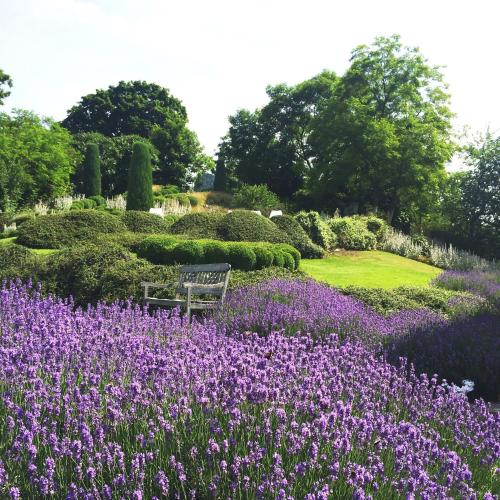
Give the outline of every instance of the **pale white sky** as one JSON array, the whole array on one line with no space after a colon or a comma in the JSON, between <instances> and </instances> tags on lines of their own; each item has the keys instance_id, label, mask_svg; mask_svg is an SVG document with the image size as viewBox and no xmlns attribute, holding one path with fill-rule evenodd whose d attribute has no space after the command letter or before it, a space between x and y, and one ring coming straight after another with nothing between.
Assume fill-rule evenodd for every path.
<instances>
[{"instance_id":1,"label":"pale white sky","mask_svg":"<svg viewBox=\"0 0 500 500\"><path fill-rule=\"evenodd\" d=\"M6 100L4 109L19 107L61 120L68 109L82 96L123 80L142 79L165 86L186 105L192 128L210 155L215 151L220 138L228 129L227 117L240 108L254 109L266 102L265 86L269 84L301 82L327 68L341 74L348 68L350 52L356 45L371 43L376 36L399 33L405 45L417 45L432 65L445 65L444 73L452 94L452 106L457 115L455 122L457 130L468 124L473 131L485 131L488 126L495 131L500 130L500 37L498 29L500 2L496 0L463 1L459 0L353 0L349 1L319 0L300 1L292 0L182 0L0 0L0 67L15 80L12 95Z\"/></svg>"}]
</instances>

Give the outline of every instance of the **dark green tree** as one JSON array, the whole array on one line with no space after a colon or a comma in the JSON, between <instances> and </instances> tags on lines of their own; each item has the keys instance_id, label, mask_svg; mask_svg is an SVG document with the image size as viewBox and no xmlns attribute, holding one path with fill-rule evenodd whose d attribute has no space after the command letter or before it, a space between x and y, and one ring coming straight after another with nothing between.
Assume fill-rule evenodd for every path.
<instances>
[{"instance_id":1,"label":"dark green tree","mask_svg":"<svg viewBox=\"0 0 500 500\"><path fill-rule=\"evenodd\" d=\"M88 197L101 195L101 178L100 161L99 148L97 144L91 144L93 143L87 145L85 155L83 172L84 176L84 184L83 182L84 194Z\"/></svg>"},{"instance_id":2,"label":"dark green tree","mask_svg":"<svg viewBox=\"0 0 500 500\"><path fill-rule=\"evenodd\" d=\"M153 205L152 176L151 162L148 145L144 143L138 142L134 144L129 171L129 178L127 200L127 210L135 210L148 211Z\"/></svg>"},{"instance_id":3,"label":"dark green tree","mask_svg":"<svg viewBox=\"0 0 500 500\"><path fill-rule=\"evenodd\" d=\"M197 137L187 126L187 112L180 100L172 96L168 89L155 84L142 81L121 82L116 85L82 97L79 103L70 109L62 125L74 133L97 132L107 137L115 137L135 135L150 140L158 150L158 168L154 170L155 181L162 184L176 184L184 188L201 171L213 169L213 160L204 154Z\"/></svg>"},{"instance_id":4,"label":"dark green tree","mask_svg":"<svg viewBox=\"0 0 500 500\"><path fill-rule=\"evenodd\" d=\"M340 80L332 97L323 108L315 121L309 143L316 153L311 177L310 186L319 206L334 208L355 202L362 207L377 207L386 211L390 219L393 213L404 207L421 219L428 210L429 201L437 196L445 174L444 165L452 156L454 147L450 138L452 114L449 107L449 97L439 69L431 67L416 48L403 47L398 36L377 38L372 46L361 46L352 51L351 66Z\"/></svg>"},{"instance_id":5,"label":"dark green tree","mask_svg":"<svg viewBox=\"0 0 500 500\"><path fill-rule=\"evenodd\" d=\"M49 119L39 117L31 112L17 110L11 115L0 112L0 209L4 210L13 209L25 205L31 205L40 200L48 201L65 194L71 189L70 176L81 157L72 146L70 133L58 124Z\"/></svg>"},{"instance_id":6,"label":"dark green tree","mask_svg":"<svg viewBox=\"0 0 500 500\"><path fill-rule=\"evenodd\" d=\"M84 132L73 135L73 146L81 153L83 158L88 144L93 143L99 145L102 183L102 195L110 196L125 192L128 185L128 171L134 143L139 141L147 144L150 151L151 160L153 172L158 169L159 159L159 154L157 150L148 140L136 135L127 135L112 137L108 137L96 132ZM83 178L84 162L79 162L72 179L77 192L83 193Z\"/></svg>"},{"instance_id":7,"label":"dark green tree","mask_svg":"<svg viewBox=\"0 0 500 500\"><path fill-rule=\"evenodd\" d=\"M7 90L12 87L13 83L11 77L7 74L1 69L0 70L0 105L3 105L3 100L11 94L10 90Z\"/></svg>"},{"instance_id":8,"label":"dark green tree","mask_svg":"<svg viewBox=\"0 0 500 500\"><path fill-rule=\"evenodd\" d=\"M315 153L308 140L311 132L311 124L323 102L332 95L337 79L333 73L325 71L311 79L292 87L282 84L267 88L269 103L254 112L240 110L230 118L230 129L220 146L218 157L227 174L236 176L240 183L257 184L266 183L274 192L285 198L290 198L294 192L302 187L309 175Z\"/></svg>"}]
</instances>

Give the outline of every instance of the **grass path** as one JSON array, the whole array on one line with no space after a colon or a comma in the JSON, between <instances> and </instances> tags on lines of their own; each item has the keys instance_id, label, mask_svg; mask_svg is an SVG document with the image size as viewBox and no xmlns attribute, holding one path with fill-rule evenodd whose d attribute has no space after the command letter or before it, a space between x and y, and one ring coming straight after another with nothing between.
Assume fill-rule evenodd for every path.
<instances>
[{"instance_id":1,"label":"grass path","mask_svg":"<svg viewBox=\"0 0 500 500\"><path fill-rule=\"evenodd\" d=\"M342 286L354 285L368 287L392 288L403 285L426 285L442 271L433 266L382 251L341 251L322 259L303 259L300 266L302 270L318 281L323 281L333 285Z\"/></svg>"},{"instance_id":2,"label":"grass path","mask_svg":"<svg viewBox=\"0 0 500 500\"><path fill-rule=\"evenodd\" d=\"M58 252L58 250L54 249L29 249L35 254L44 256L45 255L49 255ZM12 238L8 238L0 239L0 246L4 245L5 246L9 245L10 244L15 243L16 238L14 237L10 237Z\"/></svg>"}]
</instances>

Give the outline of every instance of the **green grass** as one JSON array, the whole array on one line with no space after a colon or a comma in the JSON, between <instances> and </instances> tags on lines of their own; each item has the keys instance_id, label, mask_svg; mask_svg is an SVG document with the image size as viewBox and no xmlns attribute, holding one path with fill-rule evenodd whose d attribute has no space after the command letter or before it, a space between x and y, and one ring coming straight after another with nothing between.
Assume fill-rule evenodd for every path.
<instances>
[{"instance_id":1,"label":"green grass","mask_svg":"<svg viewBox=\"0 0 500 500\"><path fill-rule=\"evenodd\" d=\"M31 249L32 252L38 255L44 256L52 254L56 252L58 252L58 250L54 249ZM0 239L0 246L4 245L6 246L10 244L15 243L16 238L15 237L12 237L8 238Z\"/></svg>"},{"instance_id":2,"label":"green grass","mask_svg":"<svg viewBox=\"0 0 500 500\"><path fill-rule=\"evenodd\" d=\"M342 286L354 285L366 287L379 287L387 289L403 285L426 285L441 272L441 269L416 261L382 251L346 251L334 254L323 259L305 259L301 261L300 269L318 281L326 282L332 285Z\"/></svg>"},{"instance_id":3,"label":"green grass","mask_svg":"<svg viewBox=\"0 0 500 500\"><path fill-rule=\"evenodd\" d=\"M8 237L10 238L6 238L0 239L0 245L6 245L10 244L14 242L16 238L14 237Z\"/></svg>"}]
</instances>

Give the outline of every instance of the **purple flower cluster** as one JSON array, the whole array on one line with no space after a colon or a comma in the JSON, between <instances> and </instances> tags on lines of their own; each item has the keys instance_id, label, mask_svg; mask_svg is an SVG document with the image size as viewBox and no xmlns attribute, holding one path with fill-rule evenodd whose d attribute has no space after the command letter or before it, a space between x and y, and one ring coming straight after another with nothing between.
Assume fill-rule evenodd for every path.
<instances>
[{"instance_id":1,"label":"purple flower cluster","mask_svg":"<svg viewBox=\"0 0 500 500\"><path fill-rule=\"evenodd\" d=\"M433 285L451 290L463 291L467 291L485 298L498 310L500 310L500 271L445 271L433 280Z\"/></svg>"},{"instance_id":2,"label":"purple flower cluster","mask_svg":"<svg viewBox=\"0 0 500 500\"><path fill-rule=\"evenodd\" d=\"M306 332L317 312L312 308L309 323L301 324L301 336L271 331L266 337L248 333L237 338L224 335L213 321L195 322L189 330L175 312L150 315L132 304L105 306L75 311L70 304L50 297L42 298L35 290L17 285L0 290L0 498L35 498L46 495L68 498L301 498L312 499L341 498L492 498L498 491L498 461L500 457L500 414L493 414L482 400L470 405L464 395L441 387L436 377L418 376L403 362L398 368L377 357L361 343L350 341L348 314L340 324L348 339L341 343L337 334L324 335L321 343Z\"/></svg>"}]
</instances>

